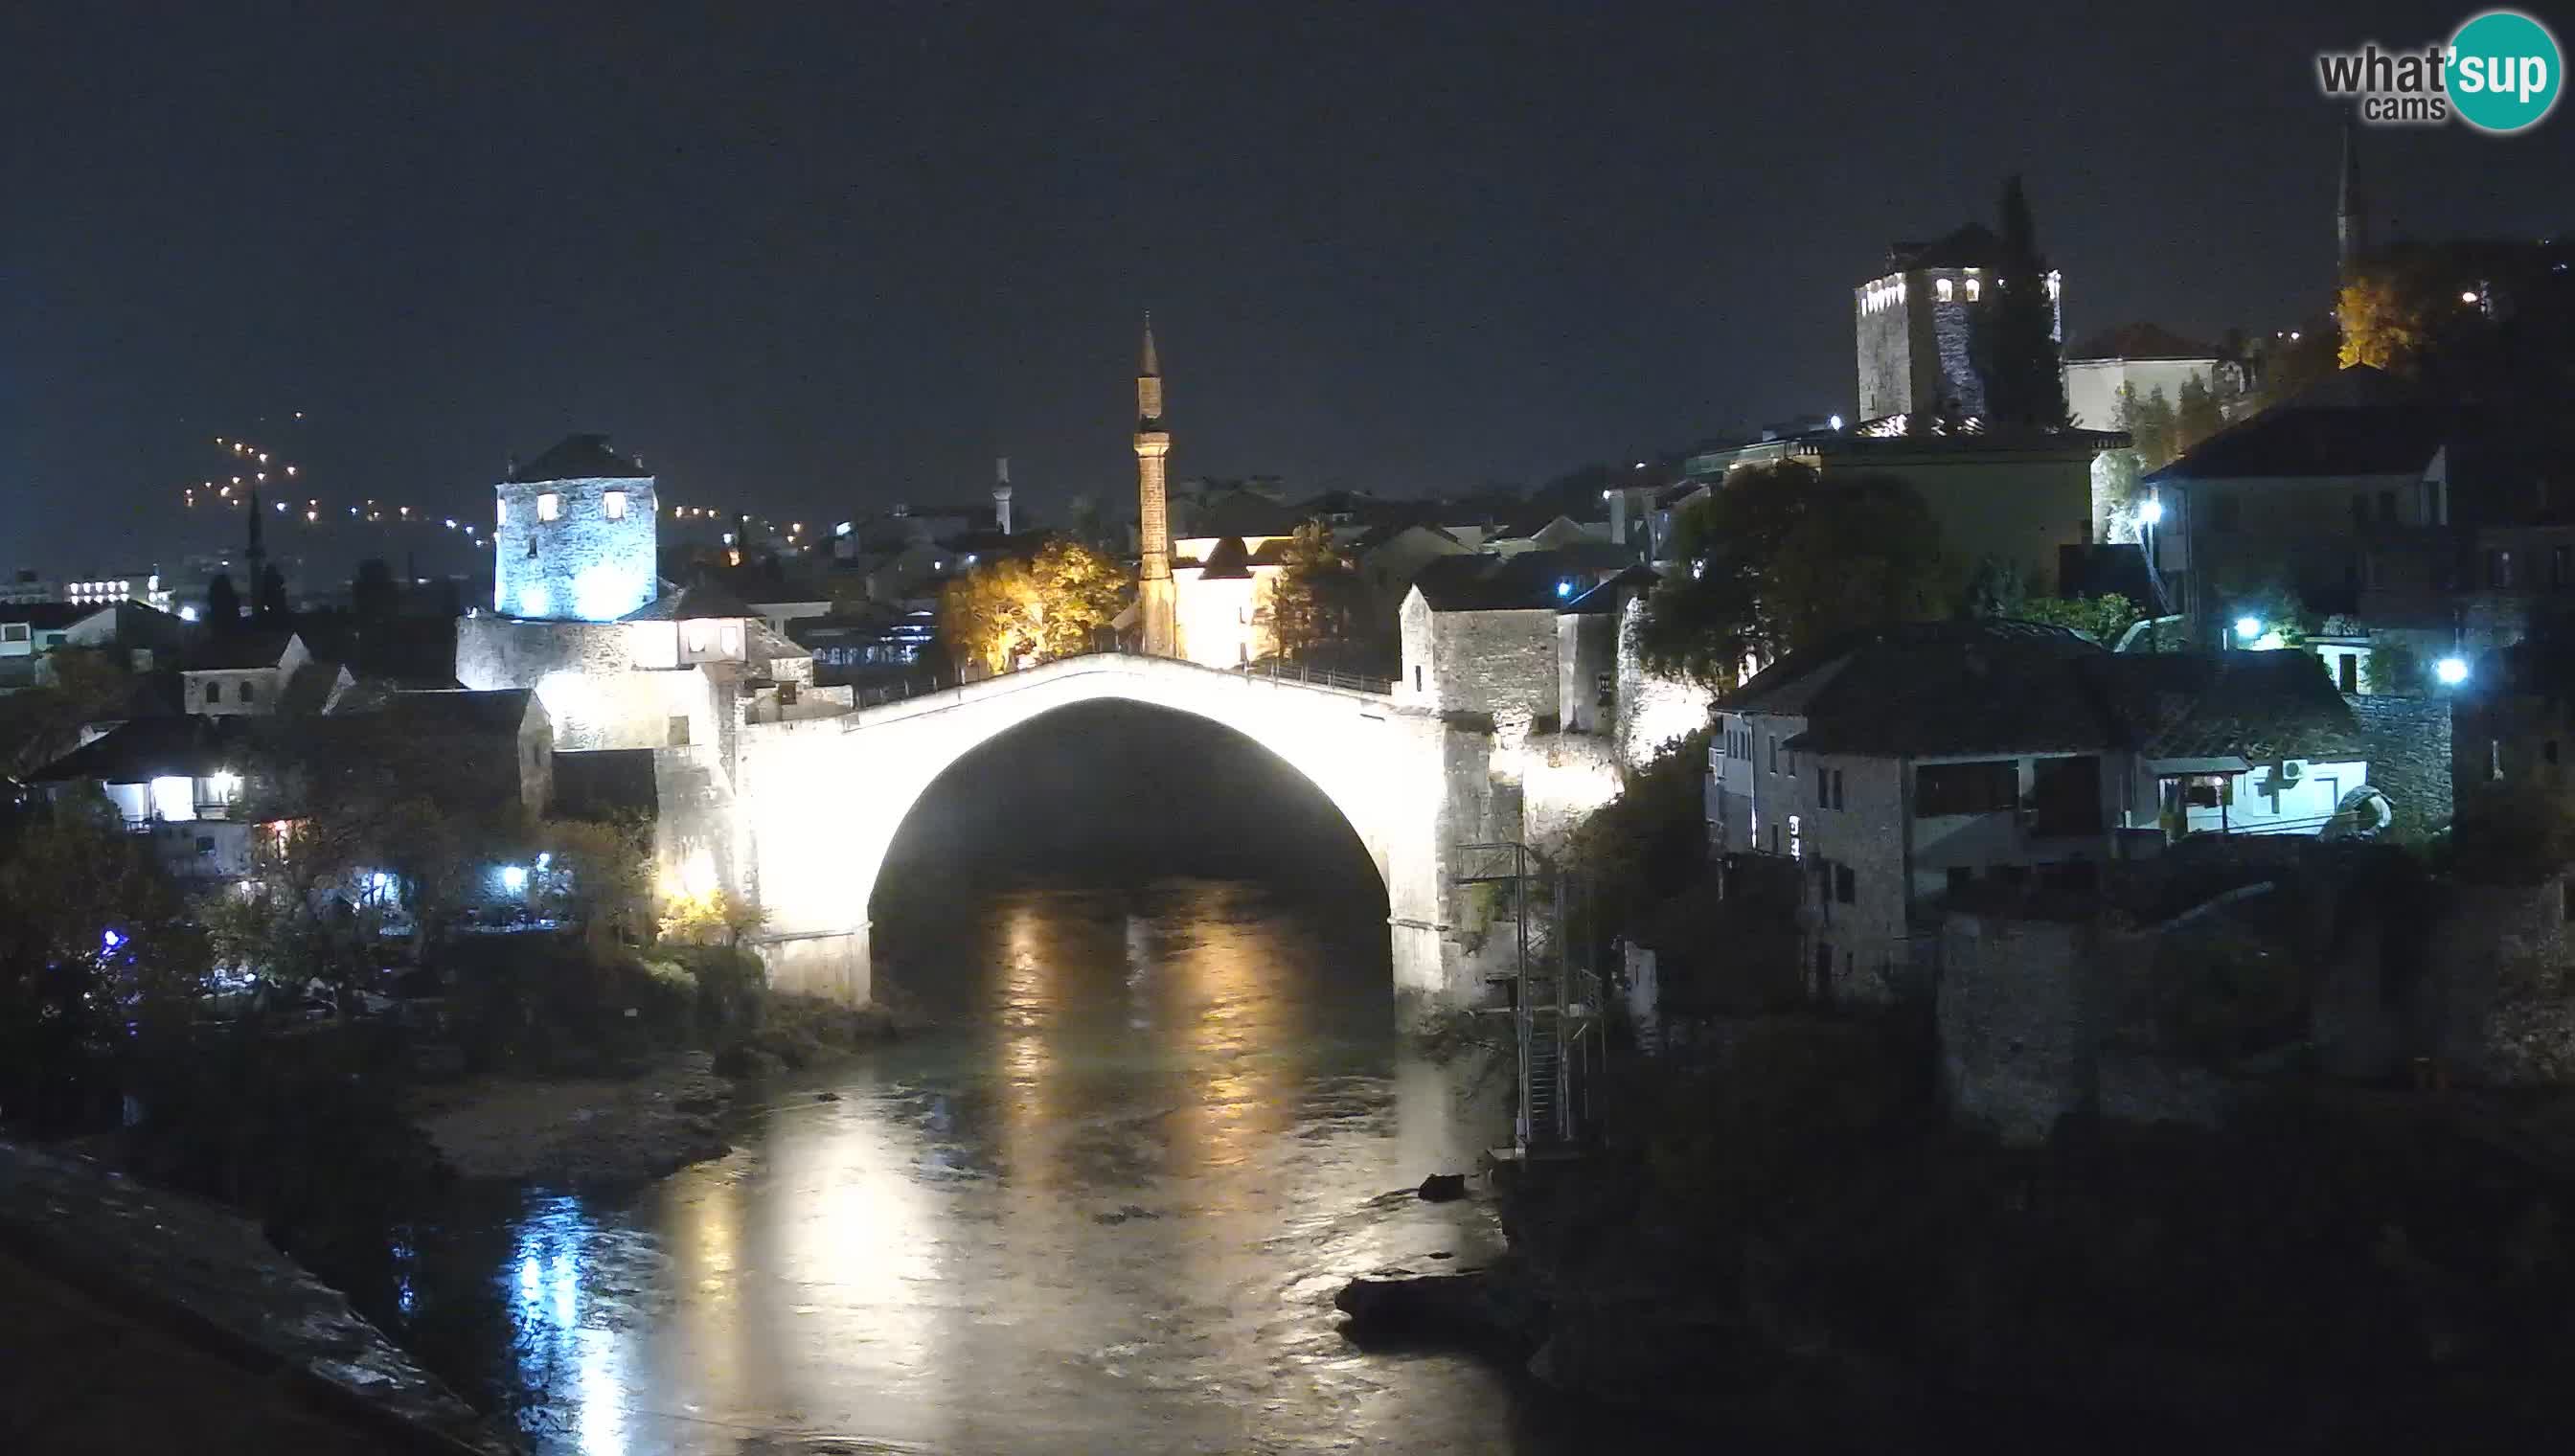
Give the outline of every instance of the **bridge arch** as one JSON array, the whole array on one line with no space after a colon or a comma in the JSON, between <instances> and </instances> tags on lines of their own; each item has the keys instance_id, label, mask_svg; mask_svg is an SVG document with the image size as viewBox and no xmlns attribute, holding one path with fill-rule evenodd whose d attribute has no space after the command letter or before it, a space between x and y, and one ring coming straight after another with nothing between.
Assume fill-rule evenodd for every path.
<instances>
[{"instance_id":1,"label":"bridge arch","mask_svg":"<svg viewBox=\"0 0 2575 1456\"><path fill-rule=\"evenodd\" d=\"M1221 672L1174 660L1125 655L1081 657L845 716L743 727L736 786L736 855L745 887L769 911L762 946L776 984L856 1000L872 990L869 904L895 834L934 782L969 751L1064 708L1099 701L1133 702L1187 714L1232 729L1288 763L1328 800L1353 829L1384 884L1397 991L1454 1003L1466 993L1454 985L1442 880L1450 731L1435 718L1369 693Z\"/></svg>"}]
</instances>

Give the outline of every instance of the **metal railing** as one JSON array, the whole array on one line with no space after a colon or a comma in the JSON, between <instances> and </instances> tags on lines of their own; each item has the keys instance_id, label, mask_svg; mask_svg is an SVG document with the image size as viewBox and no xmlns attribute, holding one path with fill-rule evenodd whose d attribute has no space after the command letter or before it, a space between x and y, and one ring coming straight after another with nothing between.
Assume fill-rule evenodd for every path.
<instances>
[{"instance_id":1,"label":"metal railing","mask_svg":"<svg viewBox=\"0 0 2575 1456\"><path fill-rule=\"evenodd\" d=\"M1067 654L977 676L929 674L875 687L852 685L856 709L875 708L963 688L1078 659L1105 656L1148 657L1125 648L1108 647ZM1275 662L1263 665L1249 664L1223 671L1246 680L1322 687L1380 697L1391 696L1393 681Z\"/></svg>"}]
</instances>

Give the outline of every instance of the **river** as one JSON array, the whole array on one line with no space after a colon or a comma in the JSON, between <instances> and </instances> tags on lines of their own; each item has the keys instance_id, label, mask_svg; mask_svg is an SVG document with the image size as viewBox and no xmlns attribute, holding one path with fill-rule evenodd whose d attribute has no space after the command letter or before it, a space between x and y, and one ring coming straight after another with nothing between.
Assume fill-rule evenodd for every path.
<instances>
[{"instance_id":1,"label":"river","mask_svg":"<svg viewBox=\"0 0 2575 1456\"><path fill-rule=\"evenodd\" d=\"M1127 888L1034 883L912 903L879 923L887 976L941 1028L772 1093L742 1115L734 1153L618 1198L530 1193L455 1209L407 1228L374 1312L478 1403L513 1409L544 1450L598 1456L728 1452L1575 1451L1603 1432L1477 1358L1445 1352L1360 1353L1338 1334L1330 1296L1348 1275L1391 1264L1467 1266L1498 1251L1499 1235L1482 1201L1428 1205L1408 1193L1426 1172L1471 1170L1477 1149L1505 1135L1500 1086L1461 1061L1432 1066L1395 1035L1381 903L1362 914L1330 886L1165 877Z\"/></svg>"}]
</instances>

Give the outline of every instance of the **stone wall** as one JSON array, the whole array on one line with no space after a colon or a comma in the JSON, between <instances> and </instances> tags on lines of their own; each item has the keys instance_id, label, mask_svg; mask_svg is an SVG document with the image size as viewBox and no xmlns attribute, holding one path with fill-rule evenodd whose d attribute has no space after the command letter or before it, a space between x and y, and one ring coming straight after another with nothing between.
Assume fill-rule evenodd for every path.
<instances>
[{"instance_id":1,"label":"stone wall","mask_svg":"<svg viewBox=\"0 0 2575 1456\"><path fill-rule=\"evenodd\" d=\"M1941 974L1936 1008L1941 1092L1953 1118L1989 1128L2008 1144L2044 1141L2061 1118L2093 1104L2097 1093L2096 1052L2103 1027L2096 978L2088 972L2099 951L2099 931L2091 922L2057 922L1950 913L1941 931Z\"/></svg>"},{"instance_id":2,"label":"stone wall","mask_svg":"<svg viewBox=\"0 0 2575 1456\"><path fill-rule=\"evenodd\" d=\"M2434 999L2435 1031L2440 1057L2452 1076L2467 1083L2495 1086L2562 1084L2575 1080L2575 937L2570 937L2565 884L2554 877L2535 885L2457 885L2451 912L2432 928L2426 961L2438 977Z\"/></svg>"},{"instance_id":3,"label":"stone wall","mask_svg":"<svg viewBox=\"0 0 2575 1456\"><path fill-rule=\"evenodd\" d=\"M2368 754L2368 781L2392 801L2401 823L2425 830L2448 822L2452 811L2452 724L2449 700L2434 698L2418 699L2371 695L2351 695L2344 697L2362 733Z\"/></svg>"},{"instance_id":4,"label":"stone wall","mask_svg":"<svg viewBox=\"0 0 2575 1456\"><path fill-rule=\"evenodd\" d=\"M1556 615L1552 609L1429 613L1430 650L1427 656L1429 706L1440 713L1482 715L1526 725L1557 722L1560 717L1556 647Z\"/></svg>"},{"instance_id":5,"label":"stone wall","mask_svg":"<svg viewBox=\"0 0 2575 1456\"><path fill-rule=\"evenodd\" d=\"M656 553L658 507L652 478L507 483L497 488L500 511L495 530L495 611L509 616L606 623L632 612L655 599L658 589ZM559 505L556 520L540 520L540 498L552 495ZM612 492L623 495L623 518L607 519L607 501Z\"/></svg>"},{"instance_id":6,"label":"stone wall","mask_svg":"<svg viewBox=\"0 0 2575 1456\"><path fill-rule=\"evenodd\" d=\"M1637 635L1643 609L1642 598L1631 598L1622 604L1618 622L1615 730L1618 762L1629 768L1640 767L1673 742L1711 726L1714 694L1695 683L1649 672L1640 661Z\"/></svg>"}]
</instances>

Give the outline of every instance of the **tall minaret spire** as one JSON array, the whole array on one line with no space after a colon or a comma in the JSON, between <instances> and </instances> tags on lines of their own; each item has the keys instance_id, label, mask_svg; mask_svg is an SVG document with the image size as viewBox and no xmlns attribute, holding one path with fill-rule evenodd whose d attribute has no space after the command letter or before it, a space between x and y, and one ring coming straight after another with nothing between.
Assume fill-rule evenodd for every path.
<instances>
[{"instance_id":1,"label":"tall minaret spire","mask_svg":"<svg viewBox=\"0 0 2575 1456\"><path fill-rule=\"evenodd\" d=\"M2361 184L2353 123L2346 119L2343 128L2336 225L2338 281L2345 281L2356 262L2370 251L2369 225L2367 198Z\"/></svg>"},{"instance_id":2,"label":"tall minaret spire","mask_svg":"<svg viewBox=\"0 0 2575 1456\"><path fill-rule=\"evenodd\" d=\"M1166 468L1172 438L1164 426L1163 378L1149 312L1145 320L1137 385L1138 419L1134 439L1139 468L1140 541L1139 606L1142 651L1149 656L1178 657L1176 585L1173 581Z\"/></svg>"},{"instance_id":3,"label":"tall minaret spire","mask_svg":"<svg viewBox=\"0 0 2575 1456\"><path fill-rule=\"evenodd\" d=\"M1011 505L1013 494L1008 456L997 457L997 475L992 491L995 508L997 531L1004 536L1012 534L1012 518Z\"/></svg>"},{"instance_id":4,"label":"tall minaret spire","mask_svg":"<svg viewBox=\"0 0 2575 1456\"><path fill-rule=\"evenodd\" d=\"M262 615L261 594L266 562L262 505L257 483L251 485L247 501L248 512L245 560L248 580L247 591L254 618Z\"/></svg>"}]
</instances>

